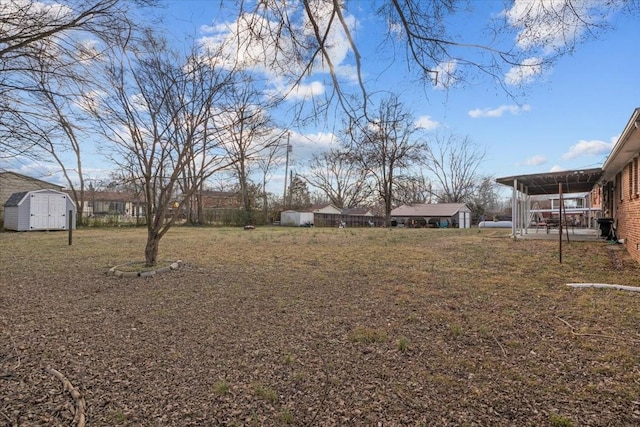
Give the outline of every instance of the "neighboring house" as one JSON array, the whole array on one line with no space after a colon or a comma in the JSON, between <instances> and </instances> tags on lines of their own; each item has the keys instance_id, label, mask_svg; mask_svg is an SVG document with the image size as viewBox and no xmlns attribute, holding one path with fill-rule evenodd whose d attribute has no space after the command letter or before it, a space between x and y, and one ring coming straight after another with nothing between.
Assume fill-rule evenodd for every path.
<instances>
[{"instance_id":1,"label":"neighboring house","mask_svg":"<svg viewBox=\"0 0 640 427\"><path fill-rule=\"evenodd\" d=\"M366 207L355 207L353 208L347 208L342 211L342 214L349 215L367 216L371 217L375 215L374 214L370 208Z\"/></svg>"},{"instance_id":2,"label":"neighboring house","mask_svg":"<svg viewBox=\"0 0 640 427\"><path fill-rule=\"evenodd\" d=\"M584 192L573 194L563 198L563 214L565 217L565 223L572 226L585 227L591 228L596 225L595 220L600 214L600 205L594 206L592 205L593 198L590 192ZM529 210L530 226L534 226L559 216L560 210L560 200L559 195L547 195L530 196L531 206Z\"/></svg>"},{"instance_id":3,"label":"neighboring house","mask_svg":"<svg viewBox=\"0 0 640 427\"><path fill-rule=\"evenodd\" d=\"M339 214L343 212L333 204L316 204L311 207L310 211L314 213L325 214Z\"/></svg>"},{"instance_id":4,"label":"neighboring house","mask_svg":"<svg viewBox=\"0 0 640 427\"><path fill-rule=\"evenodd\" d=\"M145 216L145 204L143 195L124 191L107 191L85 190L84 195L84 202L83 217L90 218L94 216L115 215L132 218ZM67 194L73 198L73 193L67 190ZM79 205L78 200L75 205Z\"/></svg>"},{"instance_id":5,"label":"neighboring house","mask_svg":"<svg viewBox=\"0 0 640 427\"><path fill-rule=\"evenodd\" d=\"M242 206L240 194L238 192L206 190L197 194L201 199L203 208L213 209L230 208L239 208Z\"/></svg>"},{"instance_id":6,"label":"neighboring house","mask_svg":"<svg viewBox=\"0 0 640 427\"><path fill-rule=\"evenodd\" d=\"M32 190L49 189L59 191L63 189L63 186L61 186L37 179L14 172L0 172L0 218L4 218L4 205L7 201L14 193L32 191Z\"/></svg>"},{"instance_id":7,"label":"neighboring house","mask_svg":"<svg viewBox=\"0 0 640 427\"><path fill-rule=\"evenodd\" d=\"M594 190L593 198L602 203L603 218L611 218L618 239L624 241L624 245L631 256L640 263L640 139L640 108L636 108L605 162L602 168L603 172L600 182Z\"/></svg>"},{"instance_id":8,"label":"neighboring house","mask_svg":"<svg viewBox=\"0 0 640 427\"><path fill-rule=\"evenodd\" d=\"M462 228L470 228L471 224L471 210L463 203L441 203L439 204L423 204L403 205L394 209L391 211L392 225L411 227L436 227L443 228L447 227Z\"/></svg>"}]
</instances>

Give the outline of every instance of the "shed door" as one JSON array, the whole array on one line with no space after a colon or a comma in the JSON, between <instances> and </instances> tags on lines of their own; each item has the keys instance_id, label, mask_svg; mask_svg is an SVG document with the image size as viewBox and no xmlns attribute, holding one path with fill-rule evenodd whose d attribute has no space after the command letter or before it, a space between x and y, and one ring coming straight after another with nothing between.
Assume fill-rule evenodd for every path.
<instances>
[{"instance_id":1,"label":"shed door","mask_svg":"<svg viewBox=\"0 0 640 427\"><path fill-rule=\"evenodd\" d=\"M30 206L31 210L30 215L30 229L34 230L41 229L66 229L66 196L42 194L31 194Z\"/></svg>"}]
</instances>

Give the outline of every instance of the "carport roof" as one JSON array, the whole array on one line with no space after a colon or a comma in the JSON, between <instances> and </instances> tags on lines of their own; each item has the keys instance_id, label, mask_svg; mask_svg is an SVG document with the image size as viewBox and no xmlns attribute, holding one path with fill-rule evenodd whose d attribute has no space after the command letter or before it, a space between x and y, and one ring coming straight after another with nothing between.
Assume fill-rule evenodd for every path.
<instances>
[{"instance_id":1,"label":"carport roof","mask_svg":"<svg viewBox=\"0 0 640 427\"><path fill-rule=\"evenodd\" d=\"M403 205L392 210L391 212L391 216L400 217L447 217L456 215L458 212L463 211L469 212L469 208L463 203L441 203L437 204L425 204Z\"/></svg>"},{"instance_id":2,"label":"carport roof","mask_svg":"<svg viewBox=\"0 0 640 427\"><path fill-rule=\"evenodd\" d=\"M590 192L600 179L603 173L602 168L592 168L594 169L574 170L536 174L514 176L498 178L496 180L497 183L512 187L516 181L520 191L520 183L525 187L525 193L530 195L555 194L559 194L559 184L562 184L562 193L577 193Z\"/></svg>"}]
</instances>

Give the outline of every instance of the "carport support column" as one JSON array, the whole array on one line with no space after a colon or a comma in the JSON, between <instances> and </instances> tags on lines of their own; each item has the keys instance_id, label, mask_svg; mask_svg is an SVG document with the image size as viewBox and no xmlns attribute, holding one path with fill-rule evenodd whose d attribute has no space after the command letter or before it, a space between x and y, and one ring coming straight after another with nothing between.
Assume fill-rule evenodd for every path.
<instances>
[{"instance_id":1,"label":"carport support column","mask_svg":"<svg viewBox=\"0 0 640 427\"><path fill-rule=\"evenodd\" d=\"M512 190L512 237L516 236L517 225L518 213L517 186L518 186L517 179L514 179Z\"/></svg>"},{"instance_id":2,"label":"carport support column","mask_svg":"<svg viewBox=\"0 0 640 427\"><path fill-rule=\"evenodd\" d=\"M559 183L558 191L559 195L559 250L558 248L559 256L559 263L562 263L562 243L563 221L563 208L564 210L563 192L562 183Z\"/></svg>"},{"instance_id":3,"label":"carport support column","mask_svg":"<svg viewBox=\"0 0 640 427\"><path fill-rule=\"evenodd\" d=\"M527 197L525 192L525 188L523 184L520 184L519 188L520 194L520 217L519 215L520 221L520 236L526 234L527 230L526 220L527 210Z\"/></svg>"}]
</instances>

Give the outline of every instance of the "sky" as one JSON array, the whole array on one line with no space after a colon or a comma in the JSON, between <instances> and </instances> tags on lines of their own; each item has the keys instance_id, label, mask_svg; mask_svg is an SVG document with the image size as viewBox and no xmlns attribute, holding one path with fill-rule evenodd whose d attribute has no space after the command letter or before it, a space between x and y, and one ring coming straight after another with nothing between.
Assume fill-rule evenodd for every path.
<instances>
[{"instance_id":1,"label":"sky","mask_svg":"<svg viewBox=\"0 0 640 427\"><path fill-rule=\"evenodd\" d=\"M606 17L614 28L579 46L574 53L561 58L551 67L526 77L527 81L520 87L511 85L516 75L506 69L500 80L511 94L489 79L476 78L472 84L423 85L407 69L407 64L394 58L395 52L384 50L379 43L382 24L374 19L367 0L350 0L346 17L362 55L363 76L370 91L394 91L413 113L417 121L427 132L448 132L469 138L487 153L479 173L496 177L600 167L621 133L635 108L640 107L640 19L618 14ZM153 10L154 15L164 17L167 37L179 46L192 37L200 43L216 43L234 23L218 9L218 0L173 0L164 2L166 7ZM302 174L310 156L335 144L333 133L339 126L339 117L314 124L291 127L291 169ZM502 1L477 0L471 2L473 14L451 19L447 24L450 32L470 41L493 18L504 12ZM338 34L333 40L332 53L342 77L347 81L354 70L352 52L347 48L345 37ZM62 180L53 167L39 163L20 162L0 166L53 182ZM330 90L327 72L319 71L307 77L295 94L300 95ZM105 160L90 152L83 164L91 177L105 176ZM274 173L268 189L276 193L282 188L284 172L282 168ZM279 89L278 76L265 70L264 75L274 91ZM526 43L526 34L514 28L511 43L519 36L521 43ZM539 48L537 54L542 57L549 52ZM526 3L518 1L512 11ZM550 33L548 28L540 27L539 31ZM300 101L292 96L290 102Z\"/></svg>"}]
</instances>

